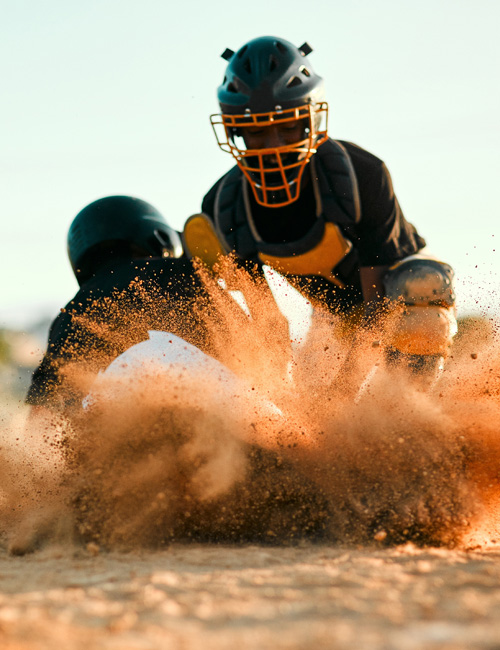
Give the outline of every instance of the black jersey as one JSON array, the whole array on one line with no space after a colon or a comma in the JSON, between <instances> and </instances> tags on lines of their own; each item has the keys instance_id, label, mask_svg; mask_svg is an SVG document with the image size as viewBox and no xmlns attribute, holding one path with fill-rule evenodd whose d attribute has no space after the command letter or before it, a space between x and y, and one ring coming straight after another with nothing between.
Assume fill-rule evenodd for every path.
<instances>
[{"instance_id":1,"label":"black jersey","mask_svg":"<svg viewBox=\"0 0 500 650\"><path fill-rule=\"evenodd\" d=\"M191 264L186 258L172 259L167 258L116 262L102 268L80 288L76 295L56 317L50 329L46 354L34 373L25 401L31 405L42 405L58 409L79 401L85 394L95 374L130 346L148 338L148 331L158 329L171 331L202 347L204 343L204 331L190 307L190 301L199 300L203 290Z\"/></svg>"},{"instance_id":2,"label":"black jersey","mask_svg":"<svg viewBox=\"0 0 500 650\"><path fill-rule=\"evenodd\" d=\"M407 256L414 254L423 248L426 242L418 233L413 225L406 220L394 191L390 174L382 160L353 143L339 141L351 161L356 180L360 209L359 218L338 224L345 236L353 245L352 253L338 273L346 286L342 291L319 278L307 278L308 294L316 293L329 303L349 307L362 301L359 268L366 267L390 265ZM258 205L251 192L249 198L253 224L262 240L266 242L286 244L289 250L291 243L301 240L313 227L317 220L315 196L312 183L307 181L307 175L312 173L309 165L299 198L291 204L278 208L270 208ZM216 196L224 176L211 189L203 199L202 212L214 219ZM321 147L316 155L320 157Z\"/></svg>"}]
</instances>

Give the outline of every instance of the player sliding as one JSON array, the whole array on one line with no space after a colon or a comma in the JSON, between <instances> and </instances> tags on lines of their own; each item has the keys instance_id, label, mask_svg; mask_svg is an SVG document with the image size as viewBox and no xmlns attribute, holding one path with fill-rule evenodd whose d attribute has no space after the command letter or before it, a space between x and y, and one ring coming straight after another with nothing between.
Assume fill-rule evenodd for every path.
<instances>
[{"instance_id":1,"label":"player sliding","mask_svg":"<svg viewBox=\"0 0 500 650\"><path fill-rule=\"evenodd\" d=\"M79 284L79 290L51 324L46 354L34 373L26 400L36 413L43 409L67 414L73 407L78 410L95 374L132 345L148 338L148 329L158 329L159 323L199 344L204 334L191 311L187 310L178 318L167 317L169 301L176 306L201 297L202 288L191 263L185 256L179 233L170 227L162 215L149 203L130 196L109 196L90 203L77 214L70 226L67 239L69 260Z\"/></svg>"}]
</instances>

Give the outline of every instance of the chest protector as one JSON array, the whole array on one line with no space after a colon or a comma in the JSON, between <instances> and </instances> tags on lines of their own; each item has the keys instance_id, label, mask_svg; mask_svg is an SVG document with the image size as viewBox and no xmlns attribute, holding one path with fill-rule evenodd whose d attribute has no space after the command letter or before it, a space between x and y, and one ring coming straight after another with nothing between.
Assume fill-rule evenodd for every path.
<instances>
[{"instance_id":1,"label":"chest protector","mask_svg":"<svg viewBox=\"0 0 500 650\"><path fill-rule=\"evenodd\" d=\"M317 218L305 236L292 242L270 243L263 241L258 232L252 216L248 183L237 166L226 175L219 186L215 200L214 213L215 230L225 252L233 252L237 257L268 265L285 274L304 276L321 276L338 286L344 286L338 275L338 268L352 250L352 242L349 237L361 217L360 201L357 181L352 163L346 149L338 142L330 139L321 146L311 160L310 168L316 205L309 206Z\"/></svg>"}]
</instances>

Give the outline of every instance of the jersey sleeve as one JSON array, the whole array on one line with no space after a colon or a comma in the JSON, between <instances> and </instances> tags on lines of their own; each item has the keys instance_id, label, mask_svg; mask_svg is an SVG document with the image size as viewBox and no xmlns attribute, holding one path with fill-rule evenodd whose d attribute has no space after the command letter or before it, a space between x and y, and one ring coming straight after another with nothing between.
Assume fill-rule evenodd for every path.
<instances>
[{"instance_id":1,"label":"jersey sleeve","mask_svg":"<svg viewBox=\"0 0 500 650\"><path fill-rule=\"evenodd\" d=\"M414 226L406 220L393 188L391 176L385 164L375 156L350 143L346 143L357 176L361 206L361 219L356 229L357 237L356 245L361 266L378 266L391 264L409 255L415 254L427 244L418 233Z\"/></svg>"}]
</instances>

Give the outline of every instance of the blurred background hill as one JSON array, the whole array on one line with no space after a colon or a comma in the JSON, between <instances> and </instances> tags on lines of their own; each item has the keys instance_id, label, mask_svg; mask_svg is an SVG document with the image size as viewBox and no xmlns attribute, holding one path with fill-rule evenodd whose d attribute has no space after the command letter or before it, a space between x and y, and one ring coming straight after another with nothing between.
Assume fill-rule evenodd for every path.
<instances>
[{"instance_id":1,"label":"blurred background hill","mask_svg":"<svg viewBox=\"0 0 500 650\"><path fill-rule=\"evenodd\" d=\"M46 348L48 331L51 322L51 318L43 318L36 321L22 329L6 328L0 328L0 403L7 399L23 399L31 379L31 374L40 361Z\"/></svg>"}]
</instances>

